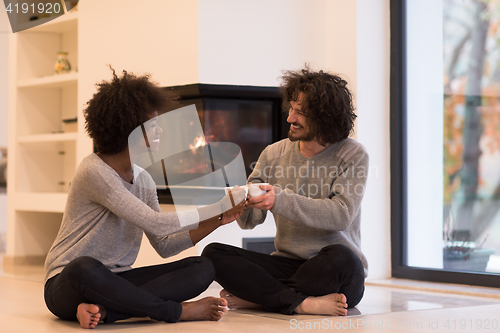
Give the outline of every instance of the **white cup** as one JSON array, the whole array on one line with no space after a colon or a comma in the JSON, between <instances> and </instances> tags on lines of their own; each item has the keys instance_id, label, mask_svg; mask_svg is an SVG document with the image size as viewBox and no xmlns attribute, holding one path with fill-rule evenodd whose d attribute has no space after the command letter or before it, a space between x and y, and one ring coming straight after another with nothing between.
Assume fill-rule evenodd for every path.
<instances>
[{"instance_id":1,"label":"white cup","mask_svg":"<svg viewBox=\"0 0 500 333\"><path fill-rule=\"evenodd\" d=\"M248 195L249 189L246 185L241 185L243 186L239 186L237 187L241 188L245 190L245 199L247 195ZM233 189L235 187L225 187L224 190L225 190L225 194L228 195L229 191Z\"/></svg>"},{"instance_id":2,"label":"white cup","mask_svg":"<svg viewBox=\"0 0 500 333\"><path fill-rule=\"evenodd\" d=\"M269 183L253 183L247 185L250 198L251 198L262 195L267 192L264 190L260 189L260 185L269 185Z\"/></svg>"}]
</instances>

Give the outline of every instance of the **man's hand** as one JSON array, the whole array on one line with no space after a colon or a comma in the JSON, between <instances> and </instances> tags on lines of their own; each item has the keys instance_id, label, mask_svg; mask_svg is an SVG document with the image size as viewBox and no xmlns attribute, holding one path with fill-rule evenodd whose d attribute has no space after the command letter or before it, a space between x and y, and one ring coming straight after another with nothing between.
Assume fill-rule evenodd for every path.
<instances>
[{"instance_id":1,"label":"man's hand","mask_svg":"<svg viewBox=\"0 0 500 333\"><path fill-rule=\"evenodd\" d=\"M260 189L266 191L266 193L262 194L262 195L251 198L249 198L248 202L251 207L259 209L271 210L273 208L275 199L275 187L272 185L259 185Z\"/></svg>"}]
</instances>

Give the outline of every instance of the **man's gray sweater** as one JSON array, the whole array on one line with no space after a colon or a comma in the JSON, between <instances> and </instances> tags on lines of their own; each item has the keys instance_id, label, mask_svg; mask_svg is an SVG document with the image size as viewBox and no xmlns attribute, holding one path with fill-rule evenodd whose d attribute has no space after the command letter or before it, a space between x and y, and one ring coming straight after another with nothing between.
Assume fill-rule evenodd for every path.
<instances>
[{"instance_id":1,"label":"man's gray sweater","mask_svg":"<svg viewBox=\"0 0 500 333\"><path fill-rule=\"evenodd\" d=\"M318 254L323 247L334 244L342 244L353 250L362 261L367 276L368 270L367 261L361 250L360 231L360 208L367 180L369 160L367 152L361 144L350 138L330 145L319 153L309 158L304 157L299 151L299 141L282 140L267 147L261 154L248 180L253 183L264 182L276 186L276 195L274 205L272 209L277 229L275 244L277 251L272 254L290 258L307 260ZM237 220L242 229L251 229L264 222L268 210L250 208Z\"/></svg>"}]
</instances>

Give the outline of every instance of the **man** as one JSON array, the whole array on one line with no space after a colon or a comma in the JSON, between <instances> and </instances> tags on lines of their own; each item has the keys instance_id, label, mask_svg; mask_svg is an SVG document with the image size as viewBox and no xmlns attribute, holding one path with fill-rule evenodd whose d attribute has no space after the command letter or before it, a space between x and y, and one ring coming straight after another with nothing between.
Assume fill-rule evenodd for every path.
<instances>
[{"instance_id":1,"label":"man","mask_svg":"<svg viewBox=\"0 0 500 333\"><path fill-rule=\"evenodd\" d=\"M277 228L275 244L277 250L271 256L213 242L205 248L203 255L213 261L216 271L216 279L224 288L220 295L227 300L230 308L262 307L266 310L286 314L305 314L346 315L348 307L353 307L360 302L364 291L364 280L367 273L367 260L361 251L360 234L360 207L364 192L368 169L368 154L363 146L348 136L353 129L355 117L351 94L347 87L347 82L337 76L322 72L313 72L307 67L297 72L291 71L284 73L282 89L284 105L289 111L287 121L291 124L288 138L266 147L247 181L254 183L270 183L259 187L267 192L260 196L249 199L250 208L237 220L242 229L251 229L264 222L268 211L273 213Z\"/></svg>"}]
</instances>

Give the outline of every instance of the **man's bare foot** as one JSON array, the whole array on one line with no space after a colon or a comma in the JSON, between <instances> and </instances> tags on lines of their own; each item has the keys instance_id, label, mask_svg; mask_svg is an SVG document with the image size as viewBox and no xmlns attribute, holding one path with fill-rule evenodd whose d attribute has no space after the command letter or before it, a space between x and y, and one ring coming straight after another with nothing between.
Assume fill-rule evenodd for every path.
<instances>
[{"instance_id":1,"label":"man's bare foot","mask_svg":"<svg viewBox=\"0 0 500 333\"><path fill-rule=\"evenodd\" d=\"M230 309L239 309L258 308L262 308L262 306L258 304L247 301L239 298L231 294L224 289L220 291L220 296L227 301L228 307Z\"/></svg>"},{"instance_id":2,"label":"man's bare foot","mask_svg":"<svg viewBox=\"0 0 500 333\"><path fill-rule=\"evenodd\" d=\"M104 308L97 306L99 305L85 303L81 303L78 307L76 316L82 328L88 329L92 329L96 327L98 323L102 316L103 320L105 312Z\"/></svg>"},{"instance_id":3,"label":"man's bare foot","mask_svg":"<svg viewBox=\"0 0 500 333\"><path fill-rule=\"evenodd\" d=\"M324 296L314 297L311 296L306 298L303 302L296 307L294 311L299 314L313 314L322 315L343 316L347 315L347 300L344 294L333 293L335 294L329 294Z\"/></svg>"},{"instance_id":4,"label":"man's bare foot","mask_svg":"<svg viewBox=\"0 0 500 333\"><path fill-rule=\"evenodd\" d=\"M217 321L221 319L223 315L226 310L227 305L227 301L225 299L213 297L207 297L200 300L191 302L185 302L181 303L183 308L180 319L182 321L205 320Z\"/></svg>"}]
</instances>

